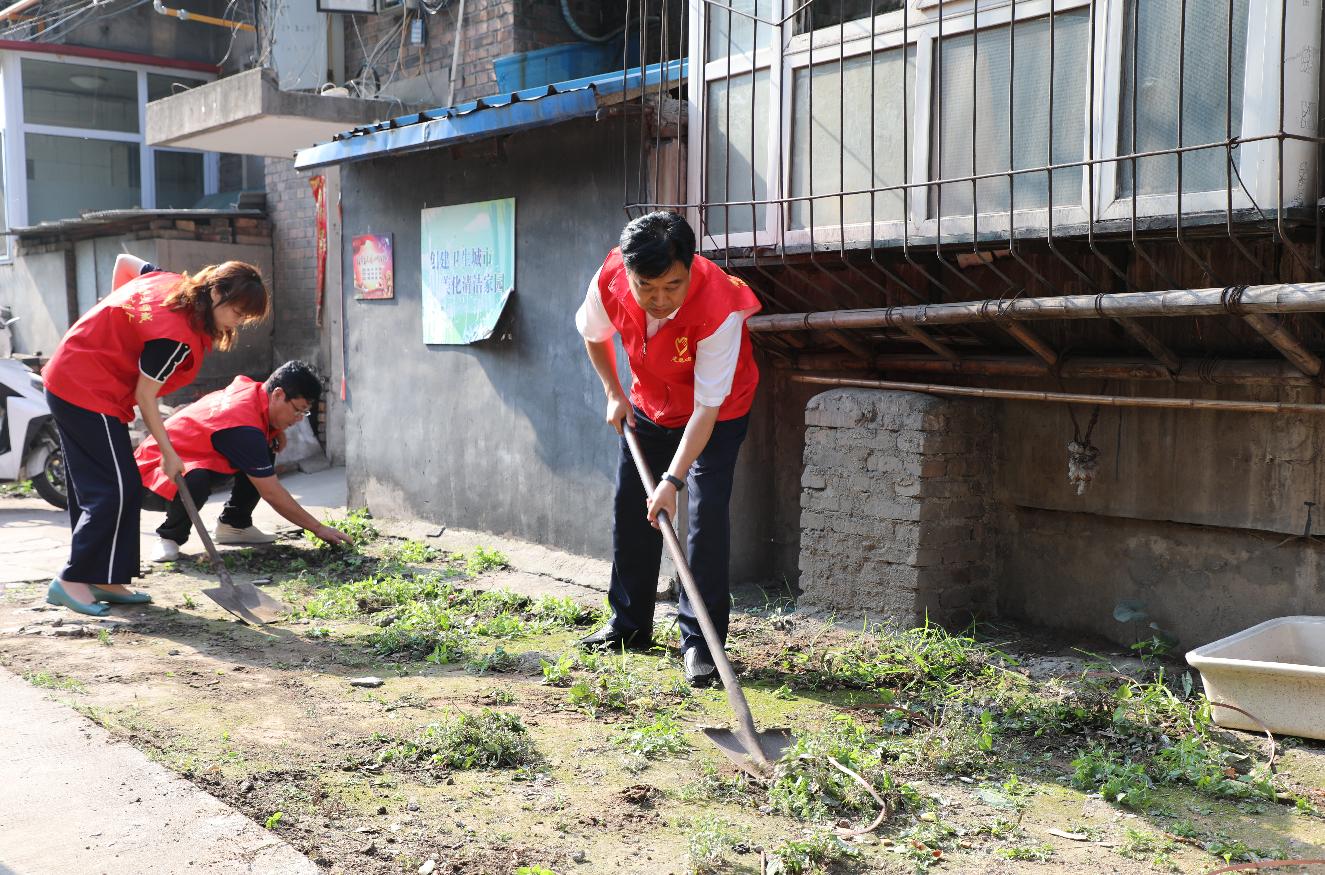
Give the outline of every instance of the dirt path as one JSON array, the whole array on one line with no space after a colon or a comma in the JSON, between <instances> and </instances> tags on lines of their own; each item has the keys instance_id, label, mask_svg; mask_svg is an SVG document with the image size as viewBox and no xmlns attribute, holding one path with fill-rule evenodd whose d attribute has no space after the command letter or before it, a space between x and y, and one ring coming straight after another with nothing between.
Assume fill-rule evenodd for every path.
<instances>
[{"instance_id":1,"label":"dirt path","mask_svg":"<svg viewBox=\"0 0 1325 875\"><path fill-rule=\"evenodd\" d=\"M1128 810L1070 785L1073 757L1094 742L1148 752L1149 736L1108 726L1075 733L1016 724L1020 695L1042 708L1054 679L1079 677L1085 659L1067 648L1032 638L1001 642L1020 663L959 665L953 677L1000 678L998 724L982 734L980 706L945 709L933 669L907 694L909 679L876 682L883 662L865 660L854 635L748 594L733 629L733 656L751 684L751 704L761 725L791 725L805 736L831 727L860 727L860 748L835 748L840 756L879 757L902 789L891 797L899 811L874 833L838 841L831 828L872 820L873 802L807 821L803 807L852 792L812 768L774 793L741 780L696 730L703 723L726 723L725 701L719 689L689 693L680 676L669 616L660 614L657 638L668 647L586 663L567 655L594 618L565 603L492 596L493 591L567 595L596 608L602 595L574 576L493 568L501 557L444 555L430 541L378 538L353 560L321 553L301 541L233 558L238 579L276 578L273 589L304 613L265 630L238 625L199 594L208 579L191 566L155 572L148 580L156 605L115 611L112 620L86 622L44 607L38 585L11 586L0 605L0 656L6 666L281 836L330 873L405 873L434 861L434 872L489 874L540 866L555 873L761 872L761 853L793 860L802 841L807 859L847 854L831 872L909 872L933 866L952 872L1209 872L1227 857L1325 855L1325 822L1283 802L1219 797L1180 783L1160 783L1145 810ZM532 759L513 768L466 768L431 758L437 733L487 709L515 717L533 747ZM1296 743L1282 755L1281 780L1306 807L1325 804L1325 749ZM1254 736L1229 741L1242 773L1264 758ZM419 590L430 571L428 603L454 606L421 618ZM378 688L351 687L349 680L370 674L384 680ZM975 648L960 660L988 660ZM468 604L472 587L490 594Z\"/></svg>"}]
</instances>

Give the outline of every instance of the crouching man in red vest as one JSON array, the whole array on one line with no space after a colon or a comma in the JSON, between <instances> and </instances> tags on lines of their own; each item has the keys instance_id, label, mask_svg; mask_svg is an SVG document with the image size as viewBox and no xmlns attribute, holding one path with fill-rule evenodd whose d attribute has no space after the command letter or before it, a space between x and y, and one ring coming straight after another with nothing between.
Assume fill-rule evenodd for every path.
<instances>
[{"instance_id":1,"label":"crouching man in red vest","mask_svg":"<svg viewBox=\"0 0 1325 875\"><path fill-rule=\"evenodd\" d=\"M263 544L276 539L253 526L252 513L261 497L286 519L332 544L349 543L348 536L318 521L298 504L275 476L274 453L284 446L284 430L308 415L322 388L317 377L305 362L291 361L278 368L263 384L241 375L224 389L212 392L172 415L165 423L165 430L185 469L185 480L195 504L200 507L211 494L213 485L233 475L235 484L213 534L216 544ZM143 508L167 512L166 521L156 530L160 540L152 552L151 561L164 562L179 559L180 547L191 535L191 523L175 484L160 470L160 450L154 438L148 438L136 449L135 458L144 483Z\"/></svg>"},{"instance_id":2,"label":"crouching man in red vest","mask_svg":"<svg viewBox=\"0 0 1325 875\"><path fill-rule=\"evenodd\" d=\"M633 426L659 485L651 496L645 495L626 442L621 438L614 511L613 564L608 598L613 614L608 626L580 641L586 647L646 649L652 645L653 613L663 543L656 516L663 510L674 520L679 491L689 489L688 559L708 612L725 644L729 617L729 503L737 454L743 441L759 376L744 321L762 306L746 284L695 253L695 234L682 216L668 212L655 212L630 222L590 285L576 323L607 397L606 420L620 435L623 421ZM678 611L686 678L694 685L709 685L717 675L690 602L682 590ZM633 373L629 399L618 380L612 337L619 334Z\"/></svg>"}]
</instances>

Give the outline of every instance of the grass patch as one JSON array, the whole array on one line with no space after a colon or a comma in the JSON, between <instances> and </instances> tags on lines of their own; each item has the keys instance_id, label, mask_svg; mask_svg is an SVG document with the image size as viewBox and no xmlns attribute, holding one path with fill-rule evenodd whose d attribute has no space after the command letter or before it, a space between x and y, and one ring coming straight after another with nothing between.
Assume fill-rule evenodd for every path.
<instances>
[{"instance_id":1,"label":"grass patch","mask_svg":"<svg viewBox=\"0 0 1325 875\"><path fill-rule=\"evenodd\" d=\"M86 686L81 682L73 678L55 673L41 672L28 672L23 675L24 680L37 687L59 691L78 693L86 693Z\"/></svg>"}]
</instances>

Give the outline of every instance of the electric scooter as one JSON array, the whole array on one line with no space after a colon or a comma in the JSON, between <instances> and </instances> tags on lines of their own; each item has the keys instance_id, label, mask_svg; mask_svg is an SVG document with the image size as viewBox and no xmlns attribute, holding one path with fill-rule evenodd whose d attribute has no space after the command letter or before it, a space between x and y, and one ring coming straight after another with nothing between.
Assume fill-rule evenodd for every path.
<instances>
[{"instance_id":1,"label":"electric scooter","mask_svg":"<svg viewBox=\"0 0 1325 875\"><path fill-rule=\"evenodd\" d=\"M42 378L20 361L12 358L0 358L0 399L4 400L0 413L0 481L18 481L30 479L36 492L49 503L64 510L68 505L63 455L55 425L45 397Z\"/></svg>"}]
</instances>

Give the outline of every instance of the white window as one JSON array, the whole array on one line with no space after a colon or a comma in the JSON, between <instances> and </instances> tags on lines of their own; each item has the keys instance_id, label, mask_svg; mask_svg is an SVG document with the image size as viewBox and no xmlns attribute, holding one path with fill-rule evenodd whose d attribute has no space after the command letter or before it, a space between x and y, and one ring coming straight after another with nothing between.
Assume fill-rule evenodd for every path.
<instances>
[{"instance_id":1,"label":"white window","mask_svg":"<svg viewBox=\"0 0 1325 875\"><path fill-rule=\"evenodd\" d=\"M702 200L703 248L859 242L1007 233L1010 227L1039 229L1109 219L1260 207L1264 209L1309 205L1316 202L1318 114L1320 89L1315 62L1321 55L1321 1L1313 0L1017 0L856 0L691 0L692 69L704 72L690 81L691 132L703 131L703 160L694 163L690 185Z\"/></svg>"},{"instance_id":2,"label":"white window","mask_svg":"<svg viewBox=\"0 0 1325 875\"><path fill-rule=\"evenodd\" d=\"M60 56L10 53L0 57L0 69L8 82L4 130L9 131L7 171L11 224L22 225L73 218L84 212L128 208L189 208L217 187L218 157L210 153L148 148L143 137L145 104L182 88L195 87L209 81L200 74L158 71L107 61L66 60Z\"/></svg>"},{"instance_id":3,"label":"white window","mask_svg":"<svg viewBox=\"0 0 1325 875\"><path fill-rule=\"evenodd\" d=\"M1133 0L1123 6L1123 47L1118 134L1118 154L1133 154L1221 141L1241 133L1248 11L1248 0L1188 0L1185 17L1180 3ZM1226 188L1227 150L1221 147L1182 153L1183 192L1192 193ZM1138 158L1135 167L1136 191L1140 195L1176 193L1179 162L1176 154ZM1118 196L1131 197L1134 181L1132 161L1124 161L1118 167ZM1228 67L1230 35L1233 49L1231 78ZM1182 120L1181 138L1177 123Z\"/></svg>"},{"instance_id":4,"label":"white window","mask_svg":"<svg viewBox=\"0 0 1325 875\"><path fill-rule=\"evenodd\" d=\"M1053 171L1052 188L1049 171L995 177L988 174L1082 161L1084 157L1087 92L1088 8L1079 8L1056 14L1051 23L1048 16L948 35L934 41L934 85L931 99L935 132L931 139L931 179L982 177L973 182L959 182L930 187L929 216L991 213L1049 207L1051 193L1054 207L1081 206L1083 170L1080 165Z\"/></svg>"},{"instance_id":5,"label":"white window","mask_svg":"<svg viewBox=\"0 0 1325 875\"><path fill-rule=\"evenodd\" d=\"M691 16L705 32L704 98L708 121L690 130L704 129L702 186L699 179L692 180L691 191L703 191L705 202L711 204L705 224L711 233L751 236L753 232L766 230L771 222L769 212L770 120L777 117L770 89L771 43L775 29L769 24L776 3L772 0L733 0L729 8L706 6L706 16Z\"/></svg>"}]
</instances>

